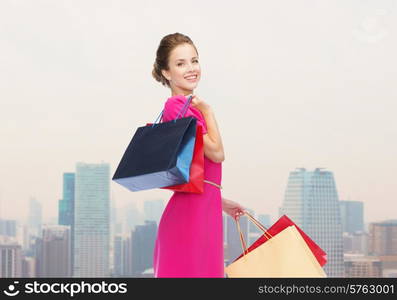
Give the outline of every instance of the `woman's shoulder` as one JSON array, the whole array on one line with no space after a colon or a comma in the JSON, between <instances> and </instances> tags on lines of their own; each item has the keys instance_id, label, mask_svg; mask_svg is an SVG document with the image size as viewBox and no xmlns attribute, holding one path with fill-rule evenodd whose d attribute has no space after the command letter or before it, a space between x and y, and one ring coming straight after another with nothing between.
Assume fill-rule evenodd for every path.
<instances>
[{"instance_id":1,"label":"woman's shoulder","mask_svg":"<svg viewBox=\"0 0 397 300\"><path fill-rule=\"evenodd\" d=\"M164 106L164 111L173 114L177 112L182 111L185 106L187 99L182 95L177 95L175 96L170 97L165 101ZM189 104L188 111L192 108Z\"/></svg>"},{"instance_id":2,"label":"woman's shoulder","mask_svg":"<svg viewBox=\"0 0 397 300\"><path fill-rule=\"evenodd\" d=\"M177 106L185 104L186 98L182 95L178 95L170 97L165 101L165 102L164 106L167 107L173 106Z\"/></svg>"},{"instance_id":3,"label":"woman's shoulder","mask_svg":"<svg viewBox=\"0 0 397 300\"><path fill-rule=\"evenodd\" d=\"M183 108L185 103L186 103L183 95L178 95L170 97L165 101L164 105L163 116L164 121L167 121L176 118L178 114L182 109Z\"/></svg>"}]
</instances>

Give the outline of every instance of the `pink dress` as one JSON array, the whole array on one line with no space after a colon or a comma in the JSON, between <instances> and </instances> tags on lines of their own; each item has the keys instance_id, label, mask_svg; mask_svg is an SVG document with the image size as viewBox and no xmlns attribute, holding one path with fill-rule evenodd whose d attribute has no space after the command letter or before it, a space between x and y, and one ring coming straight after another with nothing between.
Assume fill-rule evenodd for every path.
<instances>
[{"instance_id":1,"label":"pink dress","mask_svg":"<svg viewBox=\"0 0 397 300\"><path fill-rule=\"evenodd\" d=\"M224 277L223 227L221 193L220 188L208 183L204 183L204 194L198 194L172 191L173 193L160 219L154 251L154 277ZM163 122L174 120L187 99L181 94L167 99L164 107ZM221 185L222 169L222 163L216 163L204 156L204 178L217 184ZM198 124L203 125L203 134L207 133L205 121L200 111L190 105L185 117L192 116L196 117Z\"/></svg>"}]
</instances>

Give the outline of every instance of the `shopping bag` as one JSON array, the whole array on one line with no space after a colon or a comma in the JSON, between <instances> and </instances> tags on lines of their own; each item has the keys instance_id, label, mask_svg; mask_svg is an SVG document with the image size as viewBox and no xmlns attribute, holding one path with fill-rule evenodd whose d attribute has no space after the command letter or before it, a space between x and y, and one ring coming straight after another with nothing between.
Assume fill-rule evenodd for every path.
<instances>
[{"instance_id":1,"label":"shopping bag","mask_svg":"<svg viewBox=\"0 0 397 300\"><path fill-rule=\"evenodd\" d=\"M175 191L192 193L196 193L200 194L204 192L204 149L202 127L201 125L197 125L196 137L194 151L190 169L189 182L182 184L165 187L161 189L169 189Z\"/></svg>"},{"instance_id":2,"label":"shopping bag","mask_svg":"<svg viewBox=\"0 0 397 300\"><path fill-rule=\"evenodd\" d=\"M273 236L277 234L287 227L293 225L294 225L305 241L321 266L325 265L327 261L327 257L326 253L302 230L286 215L281 216L277 222L272 225L269 229L266 229L269 234ZM263 235L255 241L248 249L248 251L251 251L267 241L268 241L267 237ZM247 211L247 215L253 218ZM241 257L240 255L237 259Z\"/></svg>"},{"instance_id":3,"label":"shopping bag","mask_svg":"<svg viewBox=\"0 0 397 300\"><path fill-rule=\"evenodd\" d=\"M156 123L159 116L153 124L144 126L138 128L124 153L112 178L116 182L125 187L131 191L137 191L164 187L188 182L196 136L196 132L197 120L193 117L184 117L186 105L174 120L160 123ZM191 96L186 104L188 105L191 99ZM178 118L180 114L182 118Z\"/></svg>"},{"instance_id":4,"label":"shopping bag","mask_svg":"<svg viewBox=\"0 0 397 300\"><path fill-rule=\"evenodd\" d=\"M313 254L302 236L294 225L288 226L274 236L272 236L254 222L254 224L260 228L268 238L267 242L260 245L256 248L250 251L246 247L242 233L239 224L239 220L236 221L243 249L243 255L225 268L226 277L254 277L258 278L269 277L273 278L278 277L327 277L324 271Z\"/></svg>"}]
</instances>

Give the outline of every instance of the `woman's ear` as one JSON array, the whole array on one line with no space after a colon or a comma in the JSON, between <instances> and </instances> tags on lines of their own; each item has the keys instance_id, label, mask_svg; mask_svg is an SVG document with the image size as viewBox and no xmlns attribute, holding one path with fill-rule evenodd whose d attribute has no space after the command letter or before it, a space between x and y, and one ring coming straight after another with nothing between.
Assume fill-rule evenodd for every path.
<instances>
[{"instance_id":1,"label":"woman's ear","mask_svg":"<svg viewBox=\"0 0 397 300\"><path fill-rule=\"evenodd\" d=\"M169 81L170 81L171 77L170 79L169 72L166 70L161 70L162 75Z\"/></svg>"}]
</instances>

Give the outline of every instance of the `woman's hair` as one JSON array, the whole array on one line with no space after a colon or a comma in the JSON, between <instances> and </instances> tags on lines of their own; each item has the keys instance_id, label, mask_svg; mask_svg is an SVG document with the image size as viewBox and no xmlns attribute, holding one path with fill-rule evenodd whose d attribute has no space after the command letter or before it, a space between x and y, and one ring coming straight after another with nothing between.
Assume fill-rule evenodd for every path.
<instances>
[{"instance_id":1,"label":"woman's hair","mask_svg":"<svg viewBox=\"0 0 397 300\"><path fill-rule=\"evenodd\" d=\"M197 49L191 39L187 36L177 32L176 33L170 34L163 37L160 42L159 46L157 50L155 62L153 66L152 75L156 81L160 82L165 86L171 87L170 86L169 82L162 74L161 70L169 70L169 57L172 50L176 47L182 44L187 43L193 46L198 54Z\"/></svg>"}]
</instances>

